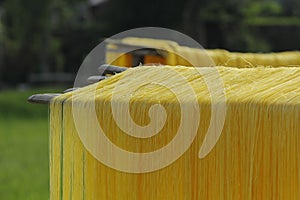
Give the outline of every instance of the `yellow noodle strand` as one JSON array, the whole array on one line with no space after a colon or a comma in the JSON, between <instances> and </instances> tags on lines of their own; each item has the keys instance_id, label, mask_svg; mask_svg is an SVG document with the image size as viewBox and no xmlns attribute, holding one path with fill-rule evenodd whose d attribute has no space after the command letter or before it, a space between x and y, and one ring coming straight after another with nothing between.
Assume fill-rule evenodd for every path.
<instances>
[{"instance_id":1,"label":"yellow noodle strand","mask_svg":"<svg viewBox=\"0 0 300 200\"><path fill-rule=\"evenodd\" d=\"M211 110L211 99L205 79L196 69L187 67L149 66L130 69L94 85L88 86L71 93L64 94L54 99L50 104L51 127L50 144L51 200L70 199L134 199L138 200L165 199L300 199L300 193L300 148L299 141L300 126L299 122L300 106L300 69L295 67L285 68L253 68L241 69L226 67L216 67L223 81L226 94L227 112L225 124L221 136L212 151L203 159L198 158L199 149L202 143L210 122ZM189 148L180 158L170 165L159 170L147 173L127 173L109 167L98 161L83 145L79 137L75 124L72 108L81 109L83 122L85 117L85 110L92 108L94 101L99 124L89 123L84 134L90 134L94 127L100 124L108 138L116 145L130 152L150 152L163 147L170 142L177 132L180 121L180 106L178 102L178 97L184 97L188 103L192 97L187 94L187 87L183 81L171 79L167 70L174 70L188 81L189 85L194 89L199 105L201 119L195 139ZM124 88L131 88L143 82L136 79L136 75L144 77L156 77L157 81L165 81L179 88L180 92L176 95L169 89L156 84L146 84L131 94L130 107L130 113L136 124L145 125L149 123L148 111L151 106L158 103L165 107L168 116L165 125L158 134L152 137L143 139L129 136L117 126L112 114L111 101L114 88L118 85L118 81L123 80ZM209 68L202 68L208 71L208 78L215 78L214 74L209 72ZM190 118L190 125L193 126L194 120ZM121 160L127 163L131 164L131 160ZM106 154L110 154L111 150L107 149ZM91 140L91 145L98 145ZM121 103L119 109L124 109ZM111 158L118 158L112 154Z\"/></svg>"},{"instance_id":2,"label":"yellow noodle strand","mask_svg":"<svg viewBox=\"0 0 300 200\"><path fill-rule=\"evenodd\" d=\"M282 67L300 67L300 51L291 51L275 53L247 53L231 52L220 49L206 50L187 47L185 46L181 46L176 42L168 40L162 40L146 38L139 38L129 37L122 39L121 42L126 45L132 46L137 46L143 48L153 48L166 51L168 52L163 59L158 57L149 59L146 59L150 56L145 55L145 65L149 62L159 63L174 66L178 65L189 66L193 65L196 66L208 66L212 65L210 59L218 66L225 66L241 68L247 68L263 66ZM112 44L107 45L106 62L119 66L126 66L128 67L132 66L132 56L129 54L123 54L117 51L118 47Z\"/></svg>"}]
</instances>

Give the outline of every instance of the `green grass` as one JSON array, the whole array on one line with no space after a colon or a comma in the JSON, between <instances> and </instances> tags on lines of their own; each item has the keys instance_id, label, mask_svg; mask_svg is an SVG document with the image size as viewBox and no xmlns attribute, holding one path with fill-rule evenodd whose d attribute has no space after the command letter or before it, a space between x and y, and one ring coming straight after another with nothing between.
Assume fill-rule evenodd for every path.
<instances>
[{"instance_id":1,"label":"green grass","mask_svg":"<svg viewBox=\"0 0 300 200\"><path fill-rule=\"evenodd\" d=\"M34 105L27 103L26 98L32 94L37 93L50 92L52 90L42 89L23 92L11 91L0 92L0 199L11 200L43 200L49 198L49 181L48 126L48 107L45 105ZM56 92L61 90L57 89Z\"/></svg>"}]
</instances>

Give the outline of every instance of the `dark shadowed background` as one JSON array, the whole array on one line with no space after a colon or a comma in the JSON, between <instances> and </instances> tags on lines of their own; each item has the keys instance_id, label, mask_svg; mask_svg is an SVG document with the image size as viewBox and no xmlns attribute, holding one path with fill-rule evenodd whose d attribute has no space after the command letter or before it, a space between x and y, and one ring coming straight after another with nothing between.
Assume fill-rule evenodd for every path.
<instances>
[{"instance_id":1,"label":"dark shadowed background","mask_svg":"<svg viewBox=\"0 0 300 200\"><path fill-rule=\"evenodd\" d=\"M173 0L151 0L147 1L135 0L28 0L0 0L0 88L36 80L30 74L32 73L71 73L75 74L83 59L89 51L105 38L128 29L147 26L154 26L174 29L184 33L195 39L206 48L223 48L233 51L267 52L272 51L295 50L299 49L300 39L300 1L296 0Z\"/></svg>"}]
</instances>

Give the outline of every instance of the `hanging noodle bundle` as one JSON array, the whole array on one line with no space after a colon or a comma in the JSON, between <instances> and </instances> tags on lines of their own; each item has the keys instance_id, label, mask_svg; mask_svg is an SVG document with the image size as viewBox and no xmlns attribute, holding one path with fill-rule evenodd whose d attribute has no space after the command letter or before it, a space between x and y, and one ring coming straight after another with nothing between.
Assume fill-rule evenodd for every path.
<instances>
[{"instance_id":1,"label":"hanging noodle bundle","mask_svg":"<svg viewBox=\"0 0 300 200\"><path fill-rule=\"evenodd\" d=\"M291 51L275 53L245 53L231 52L220 49L206 50L182 46L173 41L167 40L162 40L146 38L139 38L129 37L121 40L122 45L134 46L144 48L152 48L160 50L165 50L167 53L163 56L164 58L148 55L145 56L145 64L150 63L157 63L176 66L176 65L191 66L192 63L195 66L207 66L209 56L214 62L216 66L226 66L242 68L246 68L262 66L282 67L283 66L287 67L300 66L300 51ZM107 63L111 63L120 66L131 66L132 59L130 55L121 53L117 46L113 44L109 44L107 47L106 59Z\"/></svg>"},{"instance_id":2,"label":"hanging noodle bundle","mask_svg":"<svg viewBox=\"0 0 300 200\"><path fill-rule=\"evenodd\" d=\"M154 199L300 199L300 135L300 125L299 121L300 109L300 68L293 67L285 68L252 68L242 69L226 67L215 67L224 83L227 108L225 122L221 134L212 150L205 157L199 158L199 149L203 144L211 119L212 96L206 83L214 82L217 77L212 68L202 68L203 75L196 68L160 66L133 68L93 85L88 86L73 92L64 94L52 100L50 107L50 142L51 200L66 199L135 199L139 200ZM192 102L192 98L196 98L197 105L194 109L199 111L200 120L196 130L196 135L189 147L180 157L168 166L148 172L133 173L116 169L101 162L96 157L106 155L115 163L137 169L144 167L142 162L136 165L135 161L114 154L113 147L101 152L101 142L88 138L94 134L103 134L94 132L96 126L100 126L108 139L121 149L131 152L146 154L163 148L172 143L180 126L182 113L181 106L186 107ZM155 129L158 133L149 137L135 137L121 129L113 112L112 104L114 100L117 110L125 115L117 120L128 121L126 116L126 98L130 98L129 105L129 113L132 120L140 126L146 126L153 120L154 128L160 126L160 116L152 115L150 107L159 104L165 108L166 118L162 128ZM189 128L197 125L198 114L193 111L187 114L186 138L190 137ZM87 119L87 111L96 111L97 119ZM128 88L120 91L119 97L114 99L114 92L117 87ZM195 92L194 97L187 91L190 86ZM73 112L75 110L80 113L76 122ZM174 78L169 75L174 71L179 75ZM80 126L85 127L84 132L79 133ZM154 167L158 163L154 160L150 160ZM217 93L215 101L220 101ZM168 84L169 88L158 83ZM88 142L83 145L82 138Z\"/></svg>"}]
</instances>

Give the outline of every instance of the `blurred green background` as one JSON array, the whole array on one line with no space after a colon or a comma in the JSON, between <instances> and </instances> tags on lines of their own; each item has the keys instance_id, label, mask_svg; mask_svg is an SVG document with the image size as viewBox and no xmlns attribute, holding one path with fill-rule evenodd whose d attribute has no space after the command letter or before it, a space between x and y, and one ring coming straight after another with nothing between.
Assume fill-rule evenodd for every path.
<instances>
[{"instance_id":1,"label":"blurred green background","mask_svg":"<svg viewBox=\"0 0 300 200\"><path fill-rule=\"evenodd\" d=\"M0 199L45 199L49 198L48 147L48 106L30 105L25 101L27 97L35 93L58 92L71 86L73 78L83 60L90 50L104 39L120 32L133 28L148 26L164 27L174 29L186 34L198 41L204 48L223 48L231 51L252 52L264 52L294 50L299 50L300 44L300 0L152 0L146 1L134 0L9 0L0 0ZM50 74L54 78L50 80L38 79L44 74Z\"/></svg>"},{"instance_id":2,"label":"blurred green background","mask_svg":"<svg viewBox=\"0 0 300 200\"><path fill-rule=\"evenodd\" d=\"M26 100L29 95L36 92L53 91L45 88L19 92L11 90L9 91L2 91L0 94L0 106L1 110L0 115L0 193L0 199L7 199L11 200L18 199L30 199L34 200L43 199L48 199L49 195L49 186L48 182L49 178L48 168L48 133L47 106L38 105L34 106L26 103Z\"/></svg>"}]
</instances>

